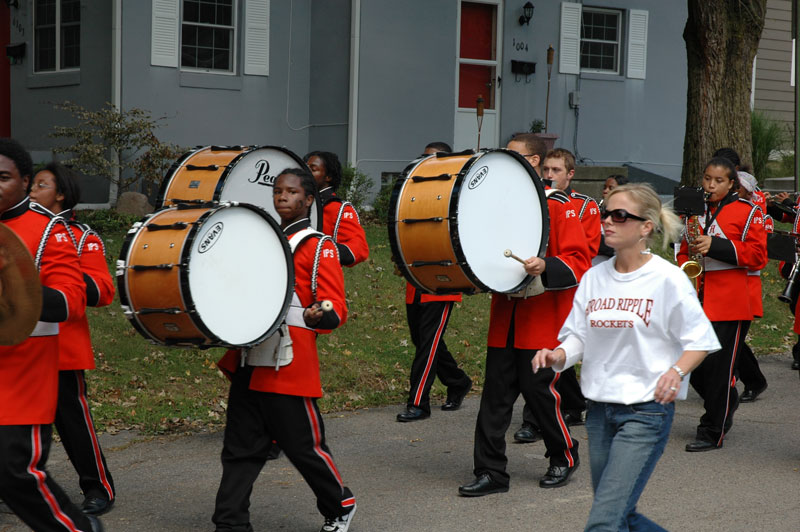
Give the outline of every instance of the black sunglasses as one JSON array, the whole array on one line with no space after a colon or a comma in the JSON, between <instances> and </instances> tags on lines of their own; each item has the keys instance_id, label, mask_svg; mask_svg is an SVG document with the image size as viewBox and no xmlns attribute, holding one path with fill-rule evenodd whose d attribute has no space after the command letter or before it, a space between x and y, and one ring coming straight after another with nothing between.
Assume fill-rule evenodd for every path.
<instances>
[{"instance_id":1,"label":"black sunglasses","mask_svg":"<svg viewBox=\"0 0 800 532\"><path fill-rule=\"evenodd\" d=\"M601 208L600 212L601 220L605 220L608 216L611 216L612 221L616 223L623 223L630 219L641 221L647 221L647 219L630 213L623 209L606 210L605 208Z\"/></svg>"}]
</instances>

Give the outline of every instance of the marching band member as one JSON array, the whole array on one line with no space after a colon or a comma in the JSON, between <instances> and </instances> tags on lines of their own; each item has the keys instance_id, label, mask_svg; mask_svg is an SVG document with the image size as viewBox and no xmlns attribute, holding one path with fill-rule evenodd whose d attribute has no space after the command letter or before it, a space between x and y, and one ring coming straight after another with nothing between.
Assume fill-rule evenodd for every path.
<instances>
[{"instance_id":1,"label":"marching band member","mask_svg":"<svg viewBox=\"0 0 800 532\"><path fill-rule=\"evenodd\" d=\"M85 513L100 515L111 509L115 500L114 483L96 434L89 404L85 371L95 368L88 318L84 314L73 318L62 324L59 333L59 392L55 424L69 458L79 476L79 483L85 498L81 507ZM33 178L30 193L32 208L50 217L58 216L66 220L78 246L79 261L86 286L87 305L98 307L110 305L116 290L106 262L103 243L99 236L87 226L76 222L72 210L79 201L80 191L69 169L57 163L50 163Z\"/></svg>"},{"instance_id":2,"label":"marching band member","mask_svg":"<svg viewBox=\"0 0 800 532\"><path fill-rule=\"evenodd\" d=\"M306 155L304 159L316 181L323 206L323 232L332 237L338 249L342 266L352 267L368 258L369 252L365 232L360 223L359 215L351 204L343 200L336 195L342 176L342 168L338 157L333 152L313 151Z\"/></svg>"},{"instance_id":3,"label":"marching band member","mask_svg":"<svg viewBox=\"0 0 800 532\"><path fill-rule=\"evenodd\" d=\"M748 322L742 334L741 348L738 355L738 375L745 387L740 399L741 403L753 402L767 387L767 381L750 346L746 342L747 333L751 322ZM740 198L751 202L759 208L764 219L765 230L763 234L765 248L766 244L767 234L773 230L771 217L764 215L765 205L759 198L757 194L757 182L754 176L744 171L737 171L740 183L738 191ZM747 282L751 306L753 310L753 319L763 317L763 294L760 270L748 270Z\"/></svg>"},{"instance_id":4,"label":"marching band member","mask_svg":"<svg viewBox=\"0 0 800 532\"><path fill-rule=\"evenodd\" d=\"M534 372L551 366L559 372L583 359L581 387L588 400L586 423L594 498L585 530L665 530L635 510L636 504L667 443L675 409L674 400L686 397L686 387L681 386L683 376L699 364L708 351L719 348L719 343L687 277L671 263L651 253L648 246L657 230L664 232L664 245L678 235L680 224L677 216L663 207L653 189L646 185L626 185L608 194L602 214L607 242L616 252L614 258L590 269L581 280L571 311L559 334L560 345L554 350L544 349L537 353L532 363Z\"/></svg>"},{"instance_id":5,"label":"marching band member","mask_svg":"<svg viewBox=\"0 0 800 532\"><path fill-rule=\"evenodd\" d=\"M75 248L64 226L31 209L27 191L33 170L30 154L14 139L0 139L0 221L16 233L24 242L32 256L38 259L39 276L42 286L43 302L40 320L30 337L18 345L0 346L0 497L28 526L37 531L97 532L104 530L96 516L83 514L71 501L46 470L58 398L59 362L59 324L83 314L86 302L86 289ZM9 266L0 253L0 271Z\"/></svg>"},{"instance_id":6,"label":"marching band member","mask_svg":"<svg viewBox=\"0 0 800 532\"><path fill-rule=\"evenodd\" d=\"M521 134L516 136L507 144L507 149L520 153L543 178L546 185L565 192L578 215L582 225L591 257L595 256L599 248L601 231L598 206L593 199L573 191L570 186L571 181L574 176L574 157L569 151L561 149L547 151L543 141L532 134ZM562 396L561 408L564 413L564 418L568 426L583 424L582 413L585 408L585 401L581 392L574 369L570 369L562 375L558 383L558 391ZM536 442L542 437L531 406L526 403L523 412L523 423L514 435L515 441L522 443Z\"/></svg>"},{"instance_id":7,"label":"marching band member","mask_svg":"<svg viewBox=\"0 0 800 532\"><path fill-rule=\"evenodd\" d=\"M411 366L409 394L405 410L397 414L396 419L400 422L410 422L428 418L431 412L429 394L436 377L447 387L447 399L440 409L444 411L453 411L459 409L464 398L472 388L472 381L460 367L448 349L444 338L454 303L463 301L461 294L440 295L423 293L406 281L406 309L410 335L415 348L415 355ZM451 147L444 142L432 142L427 145L423 154L430 155L440 152L452 152Z\"/></svg>"},{"instance_id":8,"label":"marching band member","mask_svg":"<svg viewBox=\"0 0 800 532\"><path fill-rule=\"evenodd\" d=\"M702 182L703 189L709 195L704 214L698 217L703 234L692 238L691 250L684 235L678 254L679 265L688 260L690 255L703 255L705 273L700 284L700 297L706 314L711 321L723 348L710 354L691 375L691 384L704 400L705 412L700 420L695 441L686 445L686 452L708 451L721 448L725 435L732 425L733 415L739 403L735 382L737 367L737 356L746 326L754 314L749 297L746 271L763 269L767 260L764 234L763 216L759 208L737 196L738 180L734 165L727 158L715 157L710 160L705 169Z\"/></svg>"},{"instance_id":9,"label":"marching band member","mask_svg":"<svg viewBox=\"0 0 800 532\"><path fill-rule=\"evenodd\" d=\"M241 350L229 350L218 365L231 380L223 447L221 458L223 471L212 519L218 531L250 531L249 499L253 485L264 465L273 440L277 442L307 482L317 498L317 506L325 521L320 532L347 532L356 509L355 497L344 484L325 440L324 425L316 401L322 396L316 340L317 334L329 332L343 324L347 316L343 276L336 247L330 238L310 229L309 210L314 200L315 182L313 176L304 169L286 169L276 178L273 194L275 208L281 219L281 226L293 249L295 280L293 305L286 319L294 358L289 359L286 341L282 340L268 365L251 360L250 350L243 355ZM331 301L333 309L323 312L320 301ZM290 360L288 364L278 366L277 360Z\"/></svg>"},{"instance_id":10,"label":"marching band member","mask_svg":"<svg viewBox=\"0 0 800 532\"><path fill-rule=\"evenodd\" d=\"M531 407L546 446L550 465L538 484L545 489L564 486L579 464L578 441L572 438L560 409L561 396L556 387L561 376L548 369L534 375L530 362L538 349L558 346L557 334L570 310L575 289L581 277L590 266L590 256L582 227L567 195L560 190L550 190L547 201L550 225L546 258L532 257L524 261L527 274L540 278L545 290L541 293L527 298L494 293L492 297L484 387L476 425L474 448L474 480L458 489L462 496L474 497L508 491L509 475L506 471L505 435L511 420L513 405L521 392Z\"/></svg>"}]
</instances>

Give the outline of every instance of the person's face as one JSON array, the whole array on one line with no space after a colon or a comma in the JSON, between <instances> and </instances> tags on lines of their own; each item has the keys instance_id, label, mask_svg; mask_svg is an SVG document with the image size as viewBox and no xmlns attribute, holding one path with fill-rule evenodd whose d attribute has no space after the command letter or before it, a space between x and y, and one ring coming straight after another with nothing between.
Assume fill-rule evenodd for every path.
<instances>
[{"instance_id":1,"label":"person's face","mask_svg":"<svg viewBox=\"0 0 800 532\"><path fill-rule=\"evenodd\" d=\"M542 172L542 178L551 180L553 183L553 187L560 190L566 190L574 174L574 169L568 172L567 172L564 160L561 158L546 158L543 165Z\"/></svg>"},{"instance_id":2,"label":"person's face","mask_svg":"<svg viewBox=\"0 0 800 532\"><path fill-rule=\"evenodd\" d=\"M608 246L616 250L625 249L632 246L640 246L639 241L653 230L653 223L649 221L640 221L629 218L622 222L614 222L610 215L602 219L605 241ZM633 200L628 193L616 193L608 199L604 207L607 212L618 209L622 209L633 215L641 216L641 209Z\"/></svg>"},{"instance_id":3,"label":"person's face","mask_svg":"<svg viewBox=\"0 0 800 532\"><path fill-rule=\"evenodd\" d=\"M524 142L511 140L507 145L506 149L516 152L523 156L531 165L535 170L539 171L540 158L538 154L529 154L527 146Z\"/></svg>"},{"instance_id":4,"label":"person's face","mask_svg":"<svg viewBox=\"0 0 800 532\"><path fill-rule=\"evenodd\" d=\"M729 178L728 169L723 166L715 166L709 165L704 172L702 183L703 190L710 194L709 201L713 202L717 202L723 199L733 187L733 180Z\"/></svg>"},{"instance_id":5,"label":"person's face","mask_svg":"<svg viewBox=\"0 0 800 532\"><path fill-rule=\"evenodd\" d=\"M613 178L610 177L606 179L602 193L603 198L606 198L609 192L618 186L617 181Z\"/></svg>"},{"instance_id":6,"label":"person's face","mask_svg":"<svg viewBox=\"0 0 800 532\"><path fill-rule=\"evenodd\" d=\"M58 192L55 175L46 169L37 173L34 177L30 193L31 200L36 202L53 212L57 213L63 211L62 204L64 199L64 195Z\"/></svg>"},{"instance_id":7,"label":"person's face","mask_svg":"<svg viewBox=\"0 0 800 532\"><path fill-rule=\"evenodd\" d=\"M423 153L423 155L432 155L440 151L442 151L432 147L426 147Z\"/></svg>"},{"instance_id":8,"label":"person's face","mask_svg":"<svg viewBox=\"0 0 800 532\"><path fill-rule=\"evenodd\" d=\"M13 160L5 156L0 155L0 213L3 213L23 200L26 196L29 176L21 176L17 167Z\"/></svg>"},{"instance_id":9,"label":"person's face","mask_svg":"<svg viewBox=\"0 0 800 532\"><path fill-rule=\"evenodd\" d=\"M740 197L744 199L749 200L750 200L753 194L753 193L747 190L744 186L740 185L739 186L737 191L739 196Z\"/></svg>"},{"instance_id":10,"label":"person's face","mask_svg":"<svg viewBox=\"0 0 800 532\"><path fill-rule=\"evenodd\" d=\"M307 216L308 210L314 199L313 195L307 195L301 184L301 178L293 174L283 174L277 179L273 188L273 203L275 208L281 219L282 225L287 225Z\"/></svg>"},{"instance_id":11,"label":"person's face","mask_svg":"<svg viewBox=\"0 0 800 532\"><path fill-rule=\"evenodd\" d=\"M327 170L324 162L322 158L316 155L309 158L307 164L318 185L319 189L322 189L330 186L330 178L327 174Z\"/></svg>"}]
</instances>

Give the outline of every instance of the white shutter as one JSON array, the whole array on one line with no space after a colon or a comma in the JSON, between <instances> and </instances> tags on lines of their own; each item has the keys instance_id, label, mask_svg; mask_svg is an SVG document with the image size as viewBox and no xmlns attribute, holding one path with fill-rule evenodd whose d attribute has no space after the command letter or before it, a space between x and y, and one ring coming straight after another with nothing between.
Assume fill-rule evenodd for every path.
<instances>
[{"instance_id":1,"label":"white shutter","mask_svg":"<svg viewBox=\"0 0 800 532\"><path fill-rule=\"evenodd\" d=\"M251 75L267 76L269 72L269 9L270 5L269 0L247 0L245 16L244 57L244 74Z\"/></svg>"},{"instance_id":2,"label":"white shutter","mask_svg":"<svg viewBox=\"0 0 800 532\"><path fill-rule=\"evenodd\" d=\"M647 43L648 17L648 11L631 9L629 13L628 47L627 54L627 77L637 79L646 79Z\"/></svg>"},{"instance_id":3,"label":"white shutter","mask_svg":"<svg viewBox=\"0 0 800 532\"><path fill-rule=\"evenodd\" d=\"M179 0L152 0L151 49L151 65L157 66L178 67L178 42L180 22Z\"/></svg>"},{"instance_id":4,"label":"white shutter","mask_svg":"<svg viewBox=\"0 0 800 532\"><path fill-rule=\"evenodd\" d=\"M559 54L559 72L567 74L580 74L580 58L581 4L572 2L562 2L561 7L561 18Z\"/></svg>"}]
</instances>

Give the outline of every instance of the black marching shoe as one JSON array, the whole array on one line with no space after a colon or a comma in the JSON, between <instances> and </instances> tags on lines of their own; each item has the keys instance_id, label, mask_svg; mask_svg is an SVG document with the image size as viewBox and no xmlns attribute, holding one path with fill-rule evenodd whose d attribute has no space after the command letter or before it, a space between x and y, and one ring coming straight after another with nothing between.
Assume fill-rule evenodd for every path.
<instances>
[{"instance_id":1,"label":"black marching shoe","mask_svg":"<svg viewBox=\"0 0 800 532\"><path fill-rule=\"evenodd\" d=\"M554 488L566 485L571 475L579 467L579 461L576 454L575 464L573 467L565 466L560 466L550 465L544 476L540 480L538 485L542 488Z\"/></svg>"},{"instance_id":2,"label":"black marching shoe","mask_svg":"<svg viewBox=\"0 0 800 532\"><path fill-rule=\"evenodd\" d=\"M89 519L91 527L91 532L104 532L104 528L101 521L93 515L87 515L88 520Z\"/></svg>"},{"instance_id":3,"label":"black marching shoe","mask_svg":"<svg viewBox=\"0 0 800 532\"><path fill-rule=\"evenodd\" d=\"M420 420L430 417L430 413L427 412L417 407L410 406L412 407L407 407L406 411L401 413L397 414L397 422L408 422Z\"/></svg>"},{"instance_id":4,"label":"black marching shoe","mask_svg":"<svg viewBox=\"0 0 800 532\"><path fill-rule=\"evenodd\" d=\"M800 360L793 360L791 367L792 370L800 370Z\"/></svg>"},{"instance_id":5,"label":"black marching shoe","mask_svg":"<svg viewBox=\"0 0 800 532\"><path fill-rule=\"evenodd\" d=\"M114 501L99 497L94 497L90 496L85 498L81 506L81 510L84 514L91 515L101 515L107 512L112 508Z\"/></svg>"},{"instance_id":6,"label":"black marching shoe","mask_svg":"<svg viewBox=\"0 0 800 532\"><path fill-rule=\"evenodd\" d=\"M517 443L532 443L538 441L542 439L541 433L539 429L527 423L523 423L521 427L514 433L514 438Z\"/></svg>"},{"instance_id":7,"label":"black marching shoe","mask_svg":"<svg viewBox=\"0 0 800 532\"><path fill-rule=\"evenodd\" d=\"M767 383L764 383L764 386L758 389L745 389L739 399L741 404L742 403L754 402L757 397L767 389Z\"/></svg>"},{"instance_id":8,"label":"black marching shoe","mask_svg":"<svg viewBox=\"0 0 800 532\"><path fill-rule=\"evenodd\" d=\"M702 452L714 450L719 449L723 446L721 442L718 446L715 442L712 442L707 440L699 439L694 441L687 444L685 448L685 452Z\"/></svg>"},{"instance_id":9,"label":"black marching shoe","mask_svg":"<svg viewBox=\"0 0 800 532\"><path fill-rule=\"evenodd\" d=\"M487 472L479 476L472 482L468 484L460 486L458 491L461 496L468 497L478 497L496 493L500 493L507 492L509 489L508 485L505 485L493 480Z\"/></svg>"},{"instance_id":10,"label":"black marching shoe","mask_svg":"<svg viewBox=\"0 0 800 532\"><path fill-rule=\"evenodd\" d=\"M567 426L575 426L584 425L584 420L582 411L574 410L576 411L569 411L564 413L564 420Z\"/></svg>"},{"instance_id":11,"label":"black marching shoe","mask_svg":"<svg viewBox=\"0 0 800 532\"><path fill-rule=\"evenodd\" d=\"M468 386L451 394L448 390L448 396L446 402L441 406L441 410L446 411L454 411L459 409L465 397L471 389L472 385L471 379Z\"/></svg>"}]
</instances>

